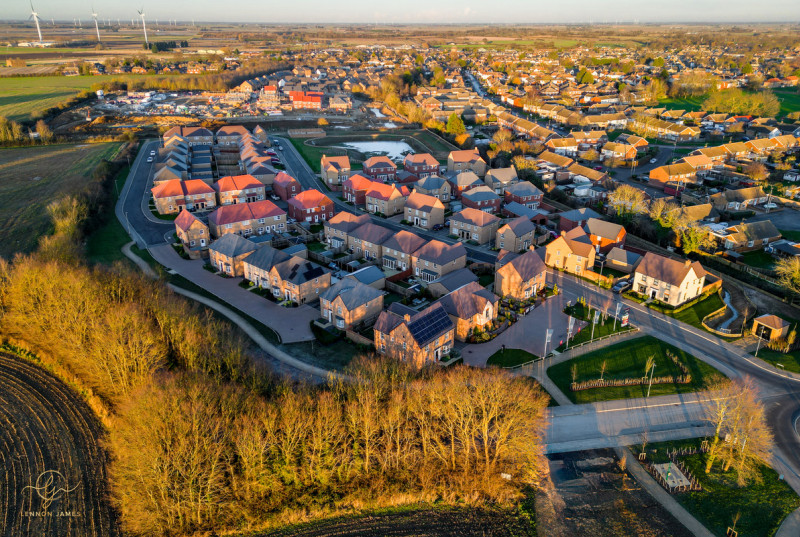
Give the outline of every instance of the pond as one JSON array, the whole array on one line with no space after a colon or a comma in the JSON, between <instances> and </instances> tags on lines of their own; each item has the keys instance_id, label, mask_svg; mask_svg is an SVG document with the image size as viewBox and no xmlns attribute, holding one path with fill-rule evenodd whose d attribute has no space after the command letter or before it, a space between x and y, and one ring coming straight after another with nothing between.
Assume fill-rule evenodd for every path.
<instances>
[{"instance_id":1,"label":"pond","mask_svg":"<svg viewBox=\"0 0 800 537\"><path fill-rule=\"evenodd\" d=\"M402 161L406 154L414 153L413 148L405 142L393 141L366 141L362 142L351 142L338 144L334 147L340 147L349 149L353 149L362 153L368 157L375 156L387 156L394 161Z\"/></svg>"}]
</instances>

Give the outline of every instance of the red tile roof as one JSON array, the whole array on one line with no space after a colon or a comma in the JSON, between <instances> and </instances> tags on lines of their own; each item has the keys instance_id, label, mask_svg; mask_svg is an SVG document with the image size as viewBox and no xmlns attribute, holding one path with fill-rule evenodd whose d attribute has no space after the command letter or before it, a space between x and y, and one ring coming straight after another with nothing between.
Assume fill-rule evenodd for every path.
<instances>
[{"instance_id":1,"label":"red tile roof","mask_svg":"<svg viewBox=\"0 0 800 537\"><path fill-rule=\"evenodd\" d=\"M254 188L264 188L263 184L251 175L247 174L248 175L227 176L220 178L214 186L214 189L218 192L223 192L236 191Z\"/></svg>"},{"instance_id":2,"label":"red tile roof","mask_svg":"<svg viewBox=\"0 0 800 537\"><path fill-rule=\"evenodd\" d=\"M218 207L209 217L209 221L217 225L222 225L251 220L285 215L286 213L269 200L264 200L255 202L228 205Z\"/></svg>"},{"instance_id":3,"label":"red tile roof","mask_svg":"<svg viewBox=\"0 0 800 537\"><path fill-rule=\"evenodd\" d=\"M295 178L285 172L281 171L276 176L273 181L273 185L277 184L282 185L287 185L293 182L299 182Z\"/></svg>"},{"instance_id":4,"label":"red tile roof","mask_svg":"<svg viewBox=\"0 0 800 537\"><path fill-rule=\"evenodd\" d=\"M309 209L319 207L323 205L332 205L331 200L321 192L315 189L309 189L311 190L306 190L299 193L288 201L289 204L302 209Z\"/></svg>"}]
</instances>

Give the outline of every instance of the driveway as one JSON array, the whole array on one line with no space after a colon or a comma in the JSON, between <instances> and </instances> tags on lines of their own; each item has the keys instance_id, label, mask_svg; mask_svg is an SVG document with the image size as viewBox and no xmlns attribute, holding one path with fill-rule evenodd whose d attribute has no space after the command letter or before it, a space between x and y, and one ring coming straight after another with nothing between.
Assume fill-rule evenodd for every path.
<instances>
[{"instance_id":1,"label":"driveway","mask_svg":"<svg viewBox=\"0 0 800 537\"><path fill-rule=\"evenodd\" d=\"M308 305L303 305L296 308L284 308L252 292L239 287L242 278L223 278L203 269L203 260L186 260L180 257L170 245L165 244L148 248L151 255L161 264L171 269L233 307L260 321L278 333L282 343L290 343L314 340L309 323L320 316L319 310Z\"/></svg>"},{"instance_id":2,"label":"driveway","mask_svg":"<svg viewBox=\"0 0 800 537\"><path fill-rule=\"evenodd\" d=\"M747 222L755 222L769 220L780 230L796 231L800 229L800 211L794 209L787 208L780 210L767 213L760 213L753 217L747 220Z\"/></svg>"},{"instance_id":3,"label":"driveway","mask_svg":"<svg viewBox=\"0 0 800 537\"><path fill-rule=\"evenodd\" d=\"M569 317L562 312L568 300L562 293L550 298L494 339L486 343L466 345L462 350L463 363L473 366L485 367L489 357L502 347L525 350L539 356L543 356L547 328L554 329L552 340L547 350L551 351L567 338L568 321ZM582 322L576 322L574 331L587 324Z\"/></svg>"}]
</instances>

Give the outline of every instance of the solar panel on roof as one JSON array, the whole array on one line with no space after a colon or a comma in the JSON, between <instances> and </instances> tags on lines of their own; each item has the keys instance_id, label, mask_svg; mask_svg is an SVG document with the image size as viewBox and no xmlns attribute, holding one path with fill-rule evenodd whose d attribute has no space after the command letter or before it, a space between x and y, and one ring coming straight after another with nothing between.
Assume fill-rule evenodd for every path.
<instances>
[{"instance_id":1,"label":"solar panel on roof","mask_svg":"<svg viewBox=\"0 0 800 537\"><path fill-rule=\"evenodd\" d=\"M418 319L411 322L408 326L409 330L420 345L423 345L437 336L442 332L452 327L452 321L443 308L439 307L431 312Z\"/></svg>"}]
</instances>

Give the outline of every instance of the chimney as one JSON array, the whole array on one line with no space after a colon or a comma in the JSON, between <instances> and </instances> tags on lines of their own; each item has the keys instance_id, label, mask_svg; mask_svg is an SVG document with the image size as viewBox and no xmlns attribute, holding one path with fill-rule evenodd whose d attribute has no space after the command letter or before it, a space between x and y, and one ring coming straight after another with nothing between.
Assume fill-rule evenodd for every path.
<instances>
[{"instance_id":1,"label":"chimney","mask_svg":"<svg viewBox=\"0 0 800 537\"><path fill-rule=\"evenodd\" d=\"M692 264L692 261L688 259L686 260L685 261L685 266L688 267Z\"/></svg>"},{"instance_id":2,"label":"chimney","mask_svg":"<svg viewBox=\"0 0 800 537\"><path fill-rule=\"evenodd\" d=\"M410 322L410 314L405 313L403 317L404 317L405 322Z\"/></svg>"}]
</instances>

